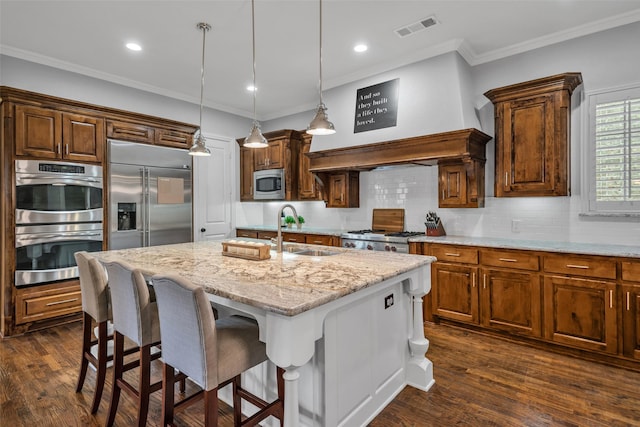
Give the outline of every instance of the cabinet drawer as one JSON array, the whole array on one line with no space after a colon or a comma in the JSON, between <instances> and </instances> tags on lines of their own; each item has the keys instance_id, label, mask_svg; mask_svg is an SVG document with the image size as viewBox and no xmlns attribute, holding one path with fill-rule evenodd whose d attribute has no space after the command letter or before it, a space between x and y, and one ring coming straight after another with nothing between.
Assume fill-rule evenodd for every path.
<instances>
[{"instance_id":1,"label":"cabinet drawer","mask_svg":"<svg viewBox=\"0 0 640 427\"><path fill-rule=\"evenodd\" d=\"M107 137L111 138L152 144L155 139L155 129L152 127L140 124L108 120L107 123Z\"/></svg>"},{"instance_id":2,"label":"cabinet drawer","mask_svg":"<svg viewBox=\"0 0 640 427\"><path fill-rule=\"evenodd\" d=\"M626 261L621 263L621 268L622 280L627 281L640 282L640 261L636 262L628 262Z\"/></svg>"},{"instance_id":3,"label":"cabinet drawer","mask_svg":"<svg viewBox=\"0 0 640 427\"><path fill-rule=\"evenodd\" d=\"M50 290L40 292L31 290L23 293L19 292L16 297L16 324L21 324L80 312L82 308L81 294L79 286L65 288L58 292Z\"/></svg>"},{"instance_id":4,"label":"cabinet drawer","mask_svg":"<svg viewBox=\"0 0 640 427\"><path fill-rule=\"evenodd\" d=\"M453 245L434 245L431 249L431 255L435 256L440 261L473 264L478 264L478 251L476 248L452 246Z\"/></svg>"},{"instance_id":5,"label":"cabinet drawer","mask_svg":"<svg viewBox=\"0 0 640 427\"><path fill-rule=\"evenodd\" d=\"M321 235L317 235L309 234L311 235L306 235L305 240L307 244L315 244L328 246L332 246L333 244L333 236Z\"/></svg>"},{"instance_id":6,"label":"cabinet drawer","mask_svg":"<svg viewBox=\"0 0 640 427\"><path fill-rule=\"evenodd\" d=\"M237 237L256 238L258 238L258 232L253 230L239 229L237 229L236 234Z\"/></svg>"},{"instance_id":7,"label":"cabinet drawer","mask_svg":"<svg viewBox=\"0 0 640 427\"><path fill-rule=\"evenodd\" d=\"M257 237L258 239L269 240L277 237L277 232L271 231L261 231L257 232Z\"/></svg>"},{"instance_id":8,"label":"cabinet drawer","mask_svg":"<svg viewBox=\"0 0 640 427\"><path fill-rule=\"evenodd\" d=\"M519 269L531 270L535 271L539 270L539 258L537 255L525 252L513 251L482 250L480 253L480 261L482 265L500 267Z\"/></svg>"},{"instance_id":9,"label":"cabinet drawer","mask_svg":"<svg viewBox=\"0 0 640 427\"><path fill-rule=\"evenodd\" d=\"M290 242L302 243L306 243L305 236L304 234L298 233L288 233L284 232L286 233L282 233L283 241Z\"/></svg>"},{"instance_id":10,"label":"cabinet drawer","mask_svg":"<svg viewBox=\"0 0 640 427\"><path fill-rule=\"evenodd\" d=\"M601 278L612 279L616 279L616 263L614 259L608 258L591 257L554 254L544 256L544 270L548 272L564 274L574 276L580 276Z\"/></svg>"}]
</instances>

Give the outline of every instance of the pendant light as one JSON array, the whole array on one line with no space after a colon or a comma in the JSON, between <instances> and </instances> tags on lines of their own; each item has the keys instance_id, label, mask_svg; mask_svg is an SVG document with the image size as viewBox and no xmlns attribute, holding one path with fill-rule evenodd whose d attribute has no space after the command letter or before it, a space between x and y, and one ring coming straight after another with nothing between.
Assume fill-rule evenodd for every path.
<instances>
[{"instance_id":1,"label":"pendant light","mask_svg":"<svg viewBox=\"0 0 640 427\"><path fill-rule=\"evenodd\" d=\"M211 154L210 150L206 146L206 141L202 133L202 120L203 104L204 82L205 60L205 46L206 32L210 30L211 26L206 23L202 22L197 24L198 29L202 30L203 39L202 44L202 53L201 76L200 106L199 126L198 135L193 145L189 150L189 154L195 156L210 156Z\"/></svg>"},{"instance_id":2,"label":"pendant light","mask_svg":"<svg viewBox=\"0 0 640 427\"><path fill-rule=\"evenodd\" d=\"M313 135L328 135L336 133L333 123L329 121L326 111L327 109L323 102L322 95L322 18L322 0L319 0L319 80L319 95L320 101L315 116L310 123L306 132Z\"/></svg>"},{"instance_id":3,"label":"pendant light","mask_svg":"<svg viewBox=\"0 0 640 427\"><path fill-rule=\"evenodd\" d=\"M252 87L253 95L253 124L249 136L245 140L243 144L244 147L253 148L264 148L268 146L268 142L261 132L259 123L256 117L256 59L255 36L255 15L254 0L251 1L252 11L252 35L253 57L253 89Z\"/></svg>"}]
</instances>

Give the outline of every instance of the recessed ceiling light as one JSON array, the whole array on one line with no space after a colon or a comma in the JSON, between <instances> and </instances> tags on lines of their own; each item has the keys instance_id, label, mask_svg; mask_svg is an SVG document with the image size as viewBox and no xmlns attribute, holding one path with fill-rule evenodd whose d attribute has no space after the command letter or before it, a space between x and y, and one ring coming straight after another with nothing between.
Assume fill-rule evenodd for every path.
<instances>
[{"instance_id":1,"label":"recessed ceiling light","mask_svg":"<svg viewBox=\"0 0 640 427\"><path fill-rule=\"evenodd\" d=\"M246 88L247 91L254 92L252 91L257 91L257 87L255 87L252 85L248 85Z\"/></svg>"},{"instance_id":2,"label":"recessed ceiling light","mask_svg":"<svg viewBox=\"0 0 640 427\"><path fill-rule=\"evenodd\" d=\"M359 44L353 47L354 51L359 53L367 51L368 47L367 45L363 44Z\"/></svg>"},{"instance_id":3,"label":"recessed ceiling light","mask_svg":"<svg viewBox=\"0 0 640 427\"><path fill-rule=\"evenodd\" d=\"M127 43L126 46L129 50L136 51L141 51L142 49L142 48L139 44L131 42L129 43Z\"/></svg>"}]
</instances>

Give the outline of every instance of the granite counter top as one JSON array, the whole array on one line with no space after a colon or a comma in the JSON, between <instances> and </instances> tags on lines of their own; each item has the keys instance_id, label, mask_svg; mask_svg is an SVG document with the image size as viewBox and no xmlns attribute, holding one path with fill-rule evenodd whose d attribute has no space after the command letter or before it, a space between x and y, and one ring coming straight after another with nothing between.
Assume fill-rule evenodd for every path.
<instances>
[{"instance_id":1,"label":"granite counter top","mask_svg":"<svg viewBox=\"0 0 640 427\"><path fill-rule=\"evenodd\" d=\"M117 260L124 261L141 269L147 274L176 273L203 287L207 292L236 301L288 316L293 316L398 275L433 262L435 258L425 256L366 251L315 245L295 245L301 247L334 251L336 255L317 257L270 251L271 259L256 261L223 256L221 242L195 242L180 244L116 250L91 253L102 262Z\"/></svg>"},{"instance_id":2,"label":"granite counter top","mask_svg":"<svg viewBox=\"0 0 640 427\"><path fill-rule=\"evenodd\" d=\"M527 240L521 240L501 238L479 237L451 236L444 236L434 237L426 236L413 237L408 240L411 242L423 242L440 243L498 248L531 250L580 254L640 258L640 246L635 246L603 244L562 242Z\"/></svg>"}]
</instances>

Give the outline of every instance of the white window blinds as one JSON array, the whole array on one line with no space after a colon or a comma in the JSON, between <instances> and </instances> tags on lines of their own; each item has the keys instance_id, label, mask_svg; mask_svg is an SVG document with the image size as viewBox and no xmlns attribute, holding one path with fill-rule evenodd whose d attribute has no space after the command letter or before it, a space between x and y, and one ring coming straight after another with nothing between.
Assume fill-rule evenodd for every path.
<instances>
[{"instance_id":1,"label":"white window blinds","mask_svg":"<svg viewBox=\"0 0 640 427\"><path fill-rule=\"evenodd\" d=\"M592 150L589 201L590 210L598 212L640 212L640 88L627 89L598 94L592 98L591 129Z\"/></svg>"}]
</instances>

